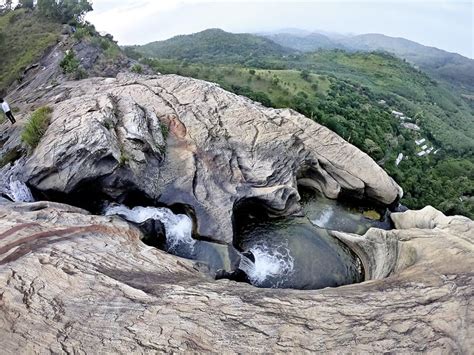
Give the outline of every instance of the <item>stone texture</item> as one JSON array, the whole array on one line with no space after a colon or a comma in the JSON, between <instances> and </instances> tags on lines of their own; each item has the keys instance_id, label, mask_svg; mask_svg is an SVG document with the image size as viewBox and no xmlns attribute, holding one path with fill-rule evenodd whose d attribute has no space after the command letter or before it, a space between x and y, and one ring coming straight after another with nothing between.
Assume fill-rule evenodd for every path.
<instances>
[{"instance_id":1,"label":"stone texture","mask_svg":"<svg viewBox=\"0 0 474 355\"><path fill-rule=\"evenodd\" d=\"M138 195L167 204L181 204L192 207L196 216L198 235L229 244L233 236L232 220L234 209L237 203L250 199L259 201L272 215L288 215L299 210L297 184L308 185L321 191L330 198L335 198L344 193L383 204L393 203L402 190L371 158L326 128L291 110L279 110L266 108L247 99L227 92L214 84L173 75L154 76L120 75L116 78L96 78L63 84L54 88L33 93L36 105L50 105L54 110L51 125L39 145L24 166L22 179L38 190L44 192L46 198L58 200L58 193L69 194L70 204L81 205L73 195L85 198L84 191L100 192L117 202Z\"/></svg>"},{"instance_id":2,"label":"stone texture","mask_svg":"<svg viewBox=\"0 0 474 355\"><path fill-rule=\"evenodd\" d=\"M368 255L375 255L369 263L363 255L369 281L359 284L313 291L258 289L248 285L225 280L214 281L193 269L191 262L172 256L141 243L139 230L118 218L94 216L78 208L52 203L10 204L2 199L0 207L0 346L4 354L33 353L119 353L181 352L185 351L227 353L272 352L397 352L470 353L474 347L473 330L474 223L467 218L446 217L430 208L393 215L394 222L403 229L388 231L372 229L363 237L337 233L342 240L350 240ZM431 225L433 213L438 215L436 225Z\"/></svg>"}]
</instances>

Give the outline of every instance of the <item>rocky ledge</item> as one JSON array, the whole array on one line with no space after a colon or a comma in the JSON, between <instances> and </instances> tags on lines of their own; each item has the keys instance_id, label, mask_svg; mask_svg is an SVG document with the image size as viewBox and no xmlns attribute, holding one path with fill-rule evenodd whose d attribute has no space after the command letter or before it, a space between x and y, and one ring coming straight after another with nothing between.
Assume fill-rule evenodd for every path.
<instances>
[{"instance_id":1,"label":"rocky ledge","mask_svg":"<svg viewBox=\"0 0 474 355\"><path fill-rule=\"evenodd\" d=\"M266 209L270 215L288 215L299 210L297 185L309 186L321 191L328 197L335 198L342 195L369 200L386 205L393 203L401 193L399 186L368 156L326 128L291 110L280 110L263 107L243 97L232 94L211 83L173 75L147 76L124 74L116 78L95 78L62 84L52 89L37 90L23 96L19 104L26 110L32 101L35 106L47 105L53 109L51 124L41 142L21 169L21 178L45 199L66 202L76 206L87 207L99 198L123 202L131 199L166 204L180 204L190 208L195 216L197 236L224 243L232 243L234 210L242 203L252 201Z\"/></svg>"},{"instance_id":2,"label":"rocky ledge","mask_svg":"<svg viewBox=\"0 0 474 355\"><path fill-rule=\"evenodd\" d=\"M176 351L251 352L304 352L327 351L350 352L414 352L419 351L467 353L473 348L474 223L465 217L447 217L432 208L390 214L395 230L371 229L363 236L334 231L330 233L351 248L362 262L366 281L358 284L310 291L259 288L226 280L215 281L197 270L196 264L143 244L140 229L118 218L90 214L104 200L137 205L170 204L194 216L194 236L230 245L234 236L235 217L251 205L271 216L290 215L300 211L298 186L312 187L330 198L354 198L385 206L396 203L402 190L371 158L324 127L290 110L270 109L220 89L217 85L172 75L140 76L127 74L112 78L95 78L27 91L14 103L25 113L45 104L53 109L50 126L32 154L2 168L0 179L0 193L11 177L28 183L37 197L57 202L13 203L0 199L0 347L5 353L83 352L87 353ZM18 150L21 129L17 125L0 133L0 153Z\"/></svg>"},{"instance_id":3,"label":"rocky ledge","mask_svg":"<svg viewBox=\"0 0 474 355\"><path fill-rule=\"evenodd\" d=\"M0 207L0 344L5 353L141 352L163 351L264 352L284 351L297 352L333 351L344 352L412 352L469 353L473 347L473 318L474 222L462 217L447 217L430 207L422 210L391 214L397 229L386 231L371 229L363 236L334 233L358 252L364 263L367 281L359 284L313 291L262 289L230 281L213 281L194 269L191 262L165 253L140 242L141 234L138 229L117 218L94 216L81 209L53 203L12 204L4 202Z\"/></svg>"}]
</instances>

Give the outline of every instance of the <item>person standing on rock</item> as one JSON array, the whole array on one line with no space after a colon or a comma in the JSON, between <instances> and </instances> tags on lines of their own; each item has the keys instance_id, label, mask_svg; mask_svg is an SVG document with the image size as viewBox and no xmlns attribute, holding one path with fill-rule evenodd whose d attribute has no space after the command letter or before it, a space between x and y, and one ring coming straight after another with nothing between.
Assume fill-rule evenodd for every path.
<instances>
[{"instance_id":1,"label":"person standing on rock","mask_svg":"<svg viewBox=\"0 0 474 355\"><path fill-rule=\"evenodd\" d=\"M0 102L2 109L4 112L6 116L11 122L12 124L16 123L16 121L11 111L8 103L2 98L0 98Z\"/></svg>"}]
</instances>

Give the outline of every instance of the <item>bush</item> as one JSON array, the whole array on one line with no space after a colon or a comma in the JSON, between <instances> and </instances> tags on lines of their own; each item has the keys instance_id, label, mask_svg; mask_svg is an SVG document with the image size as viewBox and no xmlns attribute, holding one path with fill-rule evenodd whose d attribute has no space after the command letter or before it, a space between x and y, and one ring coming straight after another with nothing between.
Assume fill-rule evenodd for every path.
<instances>
[{"instance_id":1,"label":"bush","mask_svg":"<svg viewBox=\"0 0 474 355\"><path fill-rule=\"evenodd\" d=\"M78 27L76 30L76 31L73 36L74 36L75 39L79 41L86 37L90 36L91 34L88 28L84 27Z\"/></svg>"},{"instance_id":2,"label":"bush","mask_svg":"<svg viewBox=\"0 0 474 355\"><path fill-rule=\"evenodd\" d=\"M134 64L131 68L131 70L133 73L142 74L143 70L142 66L139 64Z\"/></svg>"},{"instance_id":3,"label":"bush","mask_svg":"<svg viewBox=\"0 0 474 355\"><path fill-rule=\"evenodd\" d=\"M61 67L64 74L70 74L74 73L78 70L79 66L79 62L75 56L73 50L68 50L70 51L67 51L65 56L61 62L60 63L60 67Z\"/></svg>"},{"instance_id":4,"label":"bush","mask_svg":"<svg viewBox=\"0 0 474 355\"><path fill-rule=\"evenodd\" d=\"M22 132L21 137L22 142L28 147L30 151L34 150L39 143L42 137L46 131L50 123L50 117L53 110L49 107L45 106L40 108L33 112L30 118L26 124Z\"/></svg>"}]
</instances>

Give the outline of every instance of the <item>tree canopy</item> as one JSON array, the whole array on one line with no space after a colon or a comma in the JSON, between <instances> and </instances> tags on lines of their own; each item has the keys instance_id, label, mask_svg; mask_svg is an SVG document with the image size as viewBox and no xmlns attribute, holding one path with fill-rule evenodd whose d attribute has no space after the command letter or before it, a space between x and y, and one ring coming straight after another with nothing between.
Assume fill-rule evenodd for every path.
<instances>
[{"instance_id":1,"label":"tree canopy","mask_svg":"<svg viewBox=\"0 0 474 355\"><path fill-rule=\"evenodd\" d=\"M91 3L87 0L38 0L37 4L38 10L43 16L59 20L63 23L69 23L74 22L81 23L83 20L85 14L93 9Z\"/></svg>"}]
</instances>

